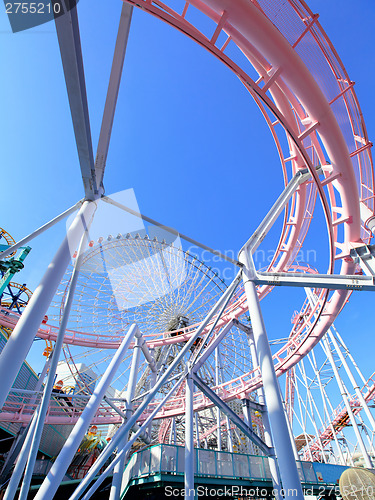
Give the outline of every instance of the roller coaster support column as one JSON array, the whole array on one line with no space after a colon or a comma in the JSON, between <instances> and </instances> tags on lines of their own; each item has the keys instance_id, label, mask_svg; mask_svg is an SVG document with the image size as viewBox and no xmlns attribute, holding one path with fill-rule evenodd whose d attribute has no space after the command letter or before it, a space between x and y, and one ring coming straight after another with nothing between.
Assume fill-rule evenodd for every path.
<instances>
[{"instance_id":1,"label":"roller coaster support column","mask_svg":"<svg viewBox=\"0 0 375 500\"><path fill-rule=\"evenodd\" d=\"M262 421L264 429L264 439L266 444L270 447L274 447L267 408L265 403L265 399L263 387L260 387L257 391L258 400L259 404L263 406L262 415ZM268 460L270 468L274 490L278 492L279 497L277 498L282 499L282 496L280 491L281 487L281 483L276 457L271 455ZM259 363L254 340L253 334L249 327L246 331L248 339L253 366L254 369L259 367Z\"/></svg>"},{"instance_id":2,"label":"roller coaster support column","mask_svg":"<svg viewBox=\"0 0 375 500\"><path fill-rule=\"evenodd\" d=\"M19 454L21 449L23 446L31 425L31 422L24 427L21 427L15 439L9 452L0 476L0 485L5 481ZM51 361L51 354L48 357L34 389L35 393L30 400L31 413L39 392L42 388L43 383L46 375L50 367ZM23 471L25 462L22 467L21 476ZM20 478L18 480L17 487L19 482ZM30 448L28 445L28 451ZM34 421L36 417L35 414Z\"/></svg>"},{"instance_id":3,"label":"roller coaster support column","mask_svg":"<svg viewBox=\"0 0 375 500\"><path fill-rule=\"evenodd\" d=\"M311 354L311 360L309 356L309 360L313 368L315 375L317 378L322 400L324 412L324 418L330 422L329 425L332 435L333 436L340 460L339 465L345 465L345 461L337 436L336 431L331 421L331 416L328 410L327 401L328 397L324 388L321 380L320 371L317 364L314 352L312 349Z\"/></svg>"},{"instance_id":4,"label":"roller coaster support column","mask_svg":"<svg viewBox=\"0 0 375 500\"><path fill-rule=\"evenodd\" d=\"M336 351L337 352L346 372L355 392L361 404L361 406L365 412L368 419L370 423L372 428L372 432L375 432L375 421L373 416L371 413L367 403L353 374L348 364L346 359L343 355L340 347L330 328L327 333L328 333L330 339Z\"/></svg>"},{"instance_id":5,"label":"roller coaster support column","mask_svg":"<svg viewBox=\"0 0 375 500\"><path fill-rule=\"evenodd\" d=\"M193 380L190 373L188 373L186 378L185 401L185 471L184 478L185 498L194 499L195 497L194 482L194 422L193 407L194 385Z\"/></svg>"},{"instance_id":6,"label":"roller coaster support column","mask_svg":"<svg viewBox=\"0 0 375 500\"><path fill-rule=\"evenodd\" d=\"M358 425L351 407L346 388L341 378L339 373L331 351L328 339L325 335L321 341L323 345L326 354L333 370L335 377L337 383L345 405L346 409L356 437L367 468L372 468L372 463L362 438Z\"/></svg>"},{"instance_id":7,"label":"roller coaster support column","mask_svg":"<svg viewBox=\"0 0 375 500\"><path fill-rule=\"evenodd\" d=\"M171 444L177 445L177 434L176 425L176 421L175 417L173 417L172 422L172 429L171 433L173 430L173 440Z\"/></svg>"},{"instance_id":8,"label":"roller coaster support column","mask_svg":"<svg viewBox=\"0 0 375 500\"><path fill-rule=\"evenodd\" d=\"M288 428L290 440L291 440L292 447L293 449L294 457L296 461L300 459L298 453L293 434L292 427L287 415L285 405L285 400L283 403L285 415L286 415L286 420ZM269 420L268 423L268 427L270 430L269 424ZM267 418L268 420L268 416L267 414Z\"/></svg>"},{"instance_id":9,"label":"roller coaster support column","mask_svg":"<svg viewBox=\"0 0 375 500\"><path fill-rule=\"evenodd\" d=\"M141 345L144 340L138 331L136 334L136 339L134 347L129 377L128 385L125 397L126 403L126 418L131 414L133 404L131 402L134 396L137 380L137 376L139 368L140 355L141 351ZM110 500L117 500L120 498L121 490L122 477L124 469L126 456L125 453L116 465L113 472L113 476L109 499ZM118 447L118 455L124 447L128 439L127 435Z\"/></svg>"},{"instance_id":10,"label":"roller coaster support column","mask_svg":"<svg viewBox=\"0 0 375 500\"><path fill-rule=\"evenodd\" d=\"M215 410L217 411L216 417L217 429L217 447L218 451L221 451L222 447L221 440L221 415L219 407ZM218 386L220 382L220 360L219 345L215 350L215 384Z\"/></svg>"},{"instance_id":11,"label":"roller coaster support column","mask_svg":"<svg viewBox=\"0 0 375 500\"><path fill-rule=\"evenodd\" d=\"M231 424L228 416L226 416L227 432L227 441L228 451L232 453L233 453L233 442L231 430Z\"/></svg>"},{"instance_id":12,"label":"roller coaster support column","mask_svg":"<svg viewBox=\"0 0 375 500\"><path fill-rule=\"evenodd\" d=\"M47 500L53 498L76 452L100 404L111 381L123 359L134 337L138 331L138 326L134 323L128 331L106 370L95 389L86 406L70 434L65 444L40 488L34 500Z\"/></svg>"},{"instance_id":13,"label":"roller coaster support column","mask_svg":"<svg viewBox=\"0 0 375 500\"><path fill-rule=\"evenodd\" d=\"M250 400L246 399L242 399L242 407L244 419L244 422L250 427L252 427L251 411L250 404ZM256 449L254 449L254 444L249 440L247 440L248 442L249 455L256 455Z\"/></svg>"},{"instance_id":14,"label":"roller coaster support column","mask_svg":"<svg viewBox=\"0 0 375 500\"><path fill-rule=\"evenodd\" d=\"M272 435L277 457L283 489L285 492L285 498L291 498L301 500L304 498L292 446L290 441L288 428L280 389L274 367L270 348L262 315L256 287L252 280L254 277L250 260L252 258L246 245L241 251L239 255L239 260L244 265L243 272L244 287L246 295L255 343L256 350L259 360L260 369L263 382L264 392L270 423L272 430Z\"/></svg>"},{"instance_id":15,"label":"roller coaster support column","mask_svg":"<svg viewBox=\"0 0 375 500\"><path fill-rule=\"evenodd\" d=\"M37 454L44 426L44 423L50 401L58 363L62 349L65 332L70 314L82 261L82 255L88 242L88 227L82 237L74 267L71 280L59 329L52 355L50 369L48 373L46 385L45 385L39 411L35 430L33 434L33 438L24 477L20 491L19 500L26 500L28 494Z\"/></svg>"},{"instance_id":16,"label":"roller coaster support column","mask_svg":"<svg viewBox=\"0 0 375 500\"><path fill-rule=\"evenodd\" d=\"M199 431L198 412L197 411L194 415L195 423L196 439L197 447L198 448L200 447L199 443L200 443ZM176 445L176 442L175 443Z\"/></svg>"},{"instance_id":17,"label":"roller coaster support column","mask_svg":"<svg viewBox=\"0 0 375 500\"><path fill-rule=\"evenodd\" d=\"M28 353L37 331L46 313L50 303L71 259L71 250L76 249L87 225L91 220L96 208L96 203L85 201L82 206L70 227L65 238L43 277L39 285L33 294L26 308L18 322L0 356L0 377L1 381L0 392L0 408L2 407L22 364Z\"/></svg>"},{"instance_id":18,"label":"roller coaster support column","mask_svg":"<svg viewBox=\"0 0 375 500\"><path fill-rule=\"evenodd\" d=\"M26 436L23 446L19 455L14 469L4 496L4 500L13 500L15 495L25 467L29 451L31 446L39 410L38 407L35 412L29 425L29 431Z\"/></svg>"},{"instance_id":19,"label":"roller coaster support column","mask_svg":"<svg viewBox=\"0 0 375 500\"><path fill-rule=\"evenodd\" d=\"M84 496L81 500L89 500L93 494L115 466L120 459L121 461L122 455L126 454L134 443L145 431L155 416L165 404L180 385L184 378L182 375L181 377L162 400L154 409L151 414L137 431L126 444L121 453L115 458L113 462L109 464L105 470L101 473L99 477ZM81 496L83 492L91 482L95 475L95 471L93 474L90 470L69 500L78 500ZM98 459L99 463L99 469L104 466L108 458L104 459L102 457L103 452ZM124 489L126 485L124 483L121 488ZM115 435L113 439L115 439Z\"/></svg>"},{"instance_id":20,"label":"roller coaster support column","mask_svg":"<svg viewBox=\"0 0 375 500\"><path fill-rule=\"evenodd\" d=\"M321 340L326 355L330 363L341 394L351 423L360 448L367 468L372 468L372 463L364 443L356 420L349 401L348 392L342 379L341 378L332 354L331 347L328 338L328 333ZM306 293L310 303L311 307L314 307L316 300L314 294L309 288L305 288ZM345 362L344 367L348 365L344 359ZM333 343L334 347L338 344Z\"/></svg>"}]
</instances>

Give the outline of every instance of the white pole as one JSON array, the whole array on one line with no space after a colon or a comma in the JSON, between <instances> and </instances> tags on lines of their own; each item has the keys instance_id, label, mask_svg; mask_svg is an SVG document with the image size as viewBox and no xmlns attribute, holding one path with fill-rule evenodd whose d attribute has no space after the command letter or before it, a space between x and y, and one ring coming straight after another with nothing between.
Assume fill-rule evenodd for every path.
<instances>
[{"instance_id":1,"label":"white pole","mask_svg":"<svg viewBox=\"0 0 375 500\"><path fill-rule=\"evenodd\" d=\"M248 404L250 400L246 399L242 399L242 407L244 418L245 423L249 426L248 427L252 429L252 425L251 414L250 409ZM248 444L249 453L250 455L254 455L256 454L254 442L253 444L250 439L246 437L246 440Z\"/></svg>"},{"instance_id":2,"label":"white pole","mask_svg":"<svg viewBox=\"0 0 375 500\"><path fill-rule=\"evenodd\" d=\"M217 406L216 410L216 414L217 434L217 447L218 451L221 451L222 447L221 436L221 413L219 408ZM215 379L216 386L218 386L220 382L220 366L219 345L215 350Z\"/></svg>"},{"instance_id":3,"label":"white pole","mask_svg":"<svg viewBox=\"0 0 375 500\"><path fill-rule=\"evenodd\" d=\"M264 429L264 440L267 446L273 449L274 445L272 439L271 429L265 399L263 387L262 386L257 390L258 400L259 404L263 406L262 417L262 421ZM276 457L275 455L267 457L268 459L271 475L274 489L278 496L277 500L282 500L281 489L281 482ZM255 345L253 334L248 334L248 340L253 367L254 369L259 368L259 362ZM290 433L290 437L292 438L292 433ZM294 440L293 443L295 447Z\"/></svg>"},{"instance_id":4,"label":"white pole","mask_svg":"<svg viewBox=\"0 0 375 500\"><path fill-rule=\"evenodd\" d=\"M256 287L248 270L250 266L246 251L242 251L239 258L244 265L243 273L244 287L246 295L253 332L256 350L259 360L259 364L263 383L264 391L272 432L283 487L286 492L285 498L291 498L303 500L303 494L292 446L290 440L280 389L275 371L271 352L263 319Z\"/></svg>"},{"instance_id":5,"label":"white pole","mask_svg":"<svg viewBox=\"0 0 375 500\"><path fill-rule=\"evenodd\" d=\"M302 409L302 397L300 396L298 384L295 384L295 388L297 395L297 399L299 407L300 420L300 424L305 437L307 448L309 452L311 462L313 462L313 456L310 445L310 441L309 436L306 429L307 415L307 411L303 412Z\"/></svg>"},{"instance_id":6,"label":"white pole","mask_svg":"<svg viewBox=\"0 0 375 500\"><path fill-rule=\"evenodd\" d=\"M331 327L334 332L339 342L348 356L356 370L363 383L365 386L367 382L363 375L361 371L343 340L339 333L336 329L333 323Z\"/></svg>"},{"instance_id":7,"label":"white pole","mask_svg":"<svg viewBox=\"0 0 375 500\"><path fill-rule=\"evenodd\" d=\"M66 301L62 318L51 359L51 364L43 394L34 434L33 439L23 480L19 497L19 500L26 500L28 494L40 442L44 426L44 423L51 397L56 371L62 348L65 332L69 318L79 274L82 258L82 254L87 242L86 230L82 237L77 256Z\"/></svg>"},{"instance_id":8,"label":"white pole","mask_svg":"<svg viewBox=\"0 0 375 500\"><path fill-rule=\"evenodd\" d=\"M193 406L194 384L189 372L186 378L185 395L185 468L184 480L185 494L185 498L194 499L195 495L194 484L194 429Z\"/></svg>"},{"instance_id":9,"label":"white pole","mask_svg":"<svg viewBox=\"0 0 375 500\"><path fill-rule=\"evenodd\" d=\"M226 416L227 431L228 451L232 453L233 451L233 443L231 431L231 426L230 421L228 416Z\"/></svg>"},{"instance_id":10,"label":"white pole","mask_svg":"<svg viewBox=\"0 0 375 500\"><path fill-rule=\"evenodd\" d=\"M75 425L65 444L33 500L48 500L53 498L73 458L75 453L83 438L87 429L91 422L101 402L110 383L125 355L132 340L135 335L140 335L137 325L133 324L127 333L94 391L79 419Z\"/></svg>"},{"instance_id":11,"label":"white pole","mask_svg":"<svg viewBox=\"0 0 375 500\"><path fill-rule=\"evenodd\" d=\"M77 247L85 228L90 222L96 208L96 203L85 201L82 206L70 227L60 247L46 271L39 285L35 291L6 344L0 356L0 407L2 407L17 375L22 364L28 353L40 325L68 265L71 258L70 250Z\"/></svg>"},{"instance_id":12,"label":"white pole","mask_svg":"<svg viewBox=\"0 0 375 500\"><path fill-rule=\"evenodd\" d=\"M372 463L364 443L357 423L353 412L351 408L346 388L341 378L336 365L334 361L333 357L328 340L326 334L321 341L324 347L325 353L328 358L334 373L336 381L338 386L345 405L346 409L360 448L367 468L372 468Z\"/></svg>"},{"instance_id":13,"label":"white pole","mask_svg":"<svg viewBox=\"0 0 375 500\"><path fill-rule=\"evenodd\" d=\"M13 500L15 495L25 467L29 451L31 446L33 435L35 429L39 408L38 407L33 416L29 427L29 431L27 435L21 450L18 456L17 461L4 496L4 500Z\"/></svg>"},{"instance_id":14,"label":"white pole","mask_svg":"<svg viewBox=\"0 0 375 500\"><path fill-rule=\"evenodd\" d=\"M174 445L177 445L177 435L176 420L174 416L173 421L173 439Z\"/></svg>"},{"instance_id":15,"label":"white pole","mask_svg":"<svg viewBox=\"0 0 375 500\"><path fill-rule=\"evenodd\" d=\"M108 475L113 468L121 458L121 455L127 453L132 445L145 430L158 412L165 404L180 385L184 377L181 377L170 390L158 405L154 409L151 414L133 436L129 440L121 452L108 466L83 497L82 500L88 500ZM77 500L94 478L95 474L90 470L78 487L69 499L70 500ZM101 467L106 461L102 460ZM97 459L100 460L101 456Z\"/></svg>"},{"instance_id":16,"label":"white pole","mask_svg":"<svg viewBox=\"0 0 375 500\"><path fill-rule=\"evenodd\" d=\"M126 411L126 416L131 412L133 404L131 402L134 396L137 380L141 349L141 337L137 337L134 347L128 383L127 389L125 397L127 410ZM125 465L126 454L124 453L119 461L114 468L109 500L116 500L120 499L122 478ZM125 436L124 440L119 444L117 454L121 452L125 445L129 436Z\"/></svg>"},{"instance_id":17,"label":"white pole","mask_svg":"<svg viewBox=\"0 0 375 500\"><path fill-rule=\"evenodd\" d=\"M19 432L18 436L15 440L9 452L3 468L1 472L1 477L6 479L7 476L14 463L16 458L19 454L30 428L31 422L26 426L21 428ZM50 366L51 360L51 355L49 355L34 389L35 394L30 398L30 413L36 410L33 407L36 401L38 394L42 387L44 379ZM1 483L3 479L0 479ZM21 434L22 430L24 432Z\"/></svg>"},{"instance_id":18,"label":"white pole","mask_svg":"<svg viewBox=\"0 0 375 500\"><path fill-rule=\"evenodd\" d=\"M335 337L329 329L328 334L333 344L336 351L337 352L346 372L355 392L362 406L371 425L373 432L375 432L375 421L373 415L372 415L365 399L355 378L348 364L346 359L343 355L341 350Z\"/></svg>"},{"instance_id":19,"label":"white pole","mask_svg":"<svg viewBox=\"0 0 375 500\"><path fill-rule=\"evenodd\" d=\"M195 420L196 438L197 448L200 448L200 443L199 430L198 413L197 411L194 415Z\"/></svg>"},{"instance_id":20,"label":"white pole","mask_svg":"<svg viewBox=\"0 0 375 500\"><path fill-rule=\"evenodd\" d=\"M314 428L316 438L319 444L324 462L327 462L326 455L325 456L324 446L321 440L315 417L313 403L312 405L313 398L310 389L305 370L303 360L301 360L298 366L303 379L306 390L306 404L304 405L306 413L309 417L310 421ZM321 418L319 413L317 412L320 419L321 425L323 425L323 422ZM308 409L308 405L310 407L311 413Z\"/></svg>"},{"instance_id":21,"label":"white pole","mask_svg":"<svg viewBox=\"0 0 375 500\"><path fill-rule=\"evenodd\" d=\"M3 259L15 251L19 248L25 245L30 241L48 229L53 226L61 220L65 218L78 209L83 202L83 199L76 203L76 204L65 211L27 236L5 250L0 253L0 259Z\"/></svg>"},{"instance_id":22,"label":"white pole","mask_svg":"<svg viewBox=\"0 0 375 500\"><path fill-rule=\"evenodd\" d=\"M327 400L326 402L327 395L322 383L314 352L313 349L311 353L312 355L312 361L308 354L308 358L313 368L317 378L322 400L324 411L325 416L326 414L326 418L330 420L330 415L327 406ZM342 452L341 447L338 441L336 432L333 425L331 421L330 421L329 425L337 448L340 460L341 465L345 465L345 461Z\"/></svg>"}]
</instances>

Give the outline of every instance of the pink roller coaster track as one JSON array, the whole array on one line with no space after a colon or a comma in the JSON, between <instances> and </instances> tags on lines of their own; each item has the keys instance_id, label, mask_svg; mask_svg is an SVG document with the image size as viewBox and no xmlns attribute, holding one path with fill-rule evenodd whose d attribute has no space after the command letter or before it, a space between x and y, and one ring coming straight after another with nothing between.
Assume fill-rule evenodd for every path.
<instances>
[{"instance_id":1,"label":"pink roller coaster track","mask_svg":"<svg viewBox=\"0 0 375 500\"><path fill-rule=\"evenodd\" d=\"M357 269L349 254L351 248L368 242L372 236L366 225L371 219L374 211L373 172L369 141L353 85L335 50L320 25L317 15L312 13L303 0L289 0L282 2L263 0L190 0L179 13L174 10L172 1L126 0L131 4L155 16L184 33L222 61L238 78L258 104L268 124L280 157L285 184L289 181L287 169L293 173L308 167L312 180L301 185L293 196L290 209L285 211L283 227L277 251L269 269L273 271L289 271L307 234L318 194L324 211L328 235L330 261L327 273L354 274ZM329 295L327 290L319 293L316 308L304 307L300 314L301 321L295 323L288 341L273 357L278 377L289 370L313 348L332 323L348 299L349 291L339 290ZM218 388L218 394L225 400L242 397L261 386L260 372L252 371L225 383ZM66 330L66 343L99 348L117 348L121 338L103 334L99 336ZM247 309L245 295L241 287L234 296L217 325L217 331L234 318L239 318ZM226 50L230 42L238 47L260 75L255 82L242 66L227 55ZM216 24L210 35L203 33L188 20L190 9L197 9ZM27 408L27 395L23 404L6 402L2 419L28 420L31 416L21 408ZM163 409L158 418L170 417L184 412L184 398L178 394ZM182 341L183 337L170 337L166 334L146 337L150 348ZM120 422L120 418L103 404L95 418L96 423ZM48 414L46 423L72 423L79 416L60 411L59 415ZM37 331L40 338L55 340L57 331L56 327L45 325ZM204 408L212 404L200 392L194 395L194 409ZM0 313L0 325L12 328L18 318ZM288 155L284 152L278 135L284 131L289 147ZM261 299L272 289L268 286L261 286L258 291ZM184 331L184 338L188 339L197 326L193 325ZM338 116L345 116L345 125L339 125ZM322 168L323 178L318 175L317 166ZM226 39L219 47L218 41Z\"/></svg>"}]
</instances>

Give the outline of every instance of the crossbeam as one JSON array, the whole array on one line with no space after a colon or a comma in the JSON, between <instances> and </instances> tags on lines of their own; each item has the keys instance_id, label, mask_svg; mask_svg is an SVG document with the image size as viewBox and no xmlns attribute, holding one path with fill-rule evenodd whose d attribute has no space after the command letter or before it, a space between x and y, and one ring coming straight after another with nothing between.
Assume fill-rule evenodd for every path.
<instances>
[{"instance_id":1,"label":"crossbeam","mask_svg":"<svg viewBox=\"0 0 375 500\"><path fill-rule=\"evenodd\" d=\"M273 448L268 447L253 431L244 421L240 419L238 415L211 389L193 372L191 372L191 376L193 380L195 385L226 415L227 415L232 422L257 446L268 456L274 454Z\"/></svg>"},{"instance_id":2,"label":"crossbeam","mask_svg":"<svg viewBox=\"0 0 375 500\"><path fill-rule=\"evenodd\" d=\"M86 200L94 200L98 194L95 172L90 123L85 81L83 62L77 11L77 7L74 7L55 19L56 29L63 67L74 131L82 178L84 186Z\"/></svg>"},{"instance_id":3,"label":"crossbeam","mask_svg":"<svg viewBox=\"0 0 375 500\"><path fill-rule=\"evenodd\" d=\"M255 276L252 280L257 285L282 286L317 288L324 288L332 290L338 290L342 289L347 290L370 291L375 291L374 276L352 275L340 275L318 274L311 275L303 273L281 272L255 272Z\"/></svg>"}]
</instances>

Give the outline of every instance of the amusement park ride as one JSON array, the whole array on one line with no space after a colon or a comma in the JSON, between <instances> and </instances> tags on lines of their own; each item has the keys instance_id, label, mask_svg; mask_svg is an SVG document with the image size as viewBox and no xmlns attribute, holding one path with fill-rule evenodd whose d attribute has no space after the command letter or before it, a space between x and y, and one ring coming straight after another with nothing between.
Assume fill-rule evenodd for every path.
<instances>
[{"instance_id":1,"label":"amusement park ride","mask_svg":"<svg viewBox=\"0 0 375 500\"><path fill-rule=\"evenodd\" d=\"M217 471L227 459L233 466L231 478L254 477L255 464L263 464L265 476L276 498L304 498L303 485L324 480L324 466L374 468L375 457L373 404L375 393L375 374L366 379L333 323L353 292L374 291L374 249L370 242L375 227L373 166L369 141L354 86L319 21L303 0L193 0L186 2L150 0L125 0L122 9L97 152L93 153L76 6L55 20L84 189L84 199L17 243L5 231L1 231L1 326L8 338L0 355L0 424L15 423L23 425L13 471L5 486L5 499L19 498L27 499L44 426L65 426L71 431L34 498L52 499L67 473L81 479L70 499L90 498L105 479L112 475L110 499L126 494L133 475L147 477L156 469L184 476L185 497L192 498L199 477L226 477ZM133 8L143 9L188 36L231 69L260 108L276 144L285 184L272 208L264 207L264 218L238 252L237 258L230 258L135 211L104 192L103 180ZM74 213L73 220L62 243L32 296L25 286L11 282L12 276L23 264L32 239ZM299 312L294 313L290 334L269 342L259 302L276 286L305 288L306 298ZM316 269L295 259L306 239L317 203L321 204L329 242L328 269ZM89 236L98 212L107 204L144 221L145 231L103 236L94 240ZM47 341L46 362L37 390L26 390L14 383L35 338ZM181 248L180 240L212 253L236 268L235 279L228 285L197 256ZM266 270L256 269L253 256L277 221L282 221L279 246ZM87 445L87 432L97 425L108 444L99 439L94 458L81 476L74 473L78 448L86 453L96 438ZM201 32L191 12L198 12L215 24L210 36ZM205 464L215 463L215 472L202 472L203 451L217 450ZM163 469L173 445L183 463ZM233 44L241 50L246 62L243 66L228 55ZM150 462L145 473L135 458L147 456ZM250 465L246 472L237 472L241 459ZM286 380L284 397L278 381L281 376ZM247 72L248 62L258 75L255 79ZM340 404L336 407L332 394L340 393Z\"/></svg>"}]
</instances>

